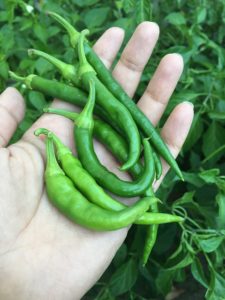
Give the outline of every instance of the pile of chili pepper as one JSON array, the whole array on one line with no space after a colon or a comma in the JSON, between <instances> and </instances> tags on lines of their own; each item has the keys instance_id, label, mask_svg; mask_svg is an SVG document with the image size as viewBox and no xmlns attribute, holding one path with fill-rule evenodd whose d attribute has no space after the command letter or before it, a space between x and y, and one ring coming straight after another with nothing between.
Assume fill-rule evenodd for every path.
<instances>
[{"instance_id":1,"label":"pile of chili pepper","mask_svg":"<svg viewBox=\"0 0 225 300\"><path fill-rule=\"evenodd\" d=\"M86 36L89 30L84 30L80 33L62 17L55 13L49 11L49 15L65 28L69 36L71 44L76 54L77 62L73 65L67 64L46 53L33 49L28 50L29 55L43 57L55 66L61 73L67 83L63 83L55 80L49 80L33 74L26 77L21 77L10 71L10 76L14 79L22 82L29 88L74 104L84 109L79 114L54 108L45 108L44 112L62 115L74 121L74 136L78 158L74 156L69 148L64 145L54 133L45 128L40 128L35 131L35 135L46 134L46 144L47 162L45 174L46 189L50 200L62 213L76 223L93 230L102 231L116 230L134 224L148 225L145 244L143 249L142 262L146 264L157 236L158 224L184 221L181 217L174 215L159 212L158 207L159 200L155 197L153 189L153 182L161 177L162 171L160 156L166 161L182 180L182 174L175 160L167 147L149 120L118 84L89 45ZM121 164L120 171L129 171L134 181L124 181L111 172L99 161L93 146L93 136L103 143ZM106 191L127 198L137 196L141 197L134 205L127 206L109 196ZM142 161L142 149L143 151L143 164Z\"/></svg>"}]
</instances>

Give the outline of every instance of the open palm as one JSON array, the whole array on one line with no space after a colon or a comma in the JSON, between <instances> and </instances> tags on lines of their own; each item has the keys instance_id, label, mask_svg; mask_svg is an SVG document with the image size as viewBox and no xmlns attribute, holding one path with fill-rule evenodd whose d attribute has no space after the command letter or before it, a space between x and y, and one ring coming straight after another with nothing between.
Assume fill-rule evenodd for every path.
<instances>
[{"instance_id":1,"label":"open palm","mask_svg":"<svg viewBox=\"0 0 225 300\"><path fill-rule=\"evenodd\" d=\"M52 115L43 115L24 135L20 141L6 148L9 140L24 115L24 102L20 94L13 88L7 88L0 97L0 215L0 299L30 299L80 299L84 294L98 279L107 267L126 236L127 229L110 232L96 232L85 229L72 223L63 216L49 203L44 186L43 178L45 165L45 146L43 141L32 134L35 129L41 127L45 127L55 132L62 140L66 144L73 149L73 123L63 117ZM157 41L159 32L158 27L155 23L143 22L137 28L122 54L120 59L113 71L113 75L120 83L128 94L132 97L137 87L143 70ZM161 61L138 104L143 111L155 125L158 123L181 74L183 66L182 58L176 54L171 54L164 57ZM187 135L193 116L193 108L189 103L184 102L175 108L162 129L162 137L168 145L173 155L177 155ZM111 28L104 33L94 46L95 50L107 67L110 67L121 45L124 35L123 29ZM114 172L118 172L116 162L101 145L95 142L95 148L99 158L105 165ZM75 110L74 106L55 99L52 106ZM170 169L163 161L163 175ZM156 182L155 189L160 184ZM128 175L123 174L123 179Z\"/></svg>"}]
</instances>

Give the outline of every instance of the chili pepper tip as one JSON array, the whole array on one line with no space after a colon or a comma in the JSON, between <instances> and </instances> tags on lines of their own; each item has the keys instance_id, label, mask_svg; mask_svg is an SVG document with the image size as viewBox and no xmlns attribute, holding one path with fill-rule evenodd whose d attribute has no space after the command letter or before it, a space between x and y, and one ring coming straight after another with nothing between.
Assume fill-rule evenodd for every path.
<instances>
[{"instance_id":1,"label":"chili pepper tip","mask_svg":"<svg viewBox=\"0 0 225 300\"><path fill-rule=\"evenodd\" d=\"M45 14L48 15L54 15L54 12L48 11L49 10L45 11Z\"/></svg>"},{"instance_id":2,"label":"chili pepper tip","mask_svg":"<svg viewBox=\"0 0 225 300\"><path fill-rule=\"evenodd\" d=\"M36 136L39 136L41 134L40 129L36 129L34 132L35 137Z\"/></svg>"},{"instance_id":3,"label":"chili pepper tip","mask_svg":"<svg viewBox=\"0 0 225 300\"><path fill-rule=\"evenodd\" d=\"M184 222L185 220L185 218L177 216L176 215L177 219L177 222L181 223L179 222Z\"/></svg>"},{"instance_id":4,"label":"chili pepper tip","mask_svg":"<svg viewBox=\"0 0 225 300\"><path fill-rule=\"evenodd\" d=\"M49 136L49 133L52 133L47 129L43 128L39 128L35 130L34 133L35 136L39 136L39 135L43 134L47 136Z\"/></svg>"},{"instance_id":5,"label":"chili pepper tip","mask_svg":"<svg viewBox=\"0 0 225 300\"><path fill-rule=\"evenodd\" d=\"M89 29L85 29L80 32L85 36L90 34L90 30Z\"/></svg>"},{"instance_id":6,"label":"chili pepper tip","mask_svg":"<svg viewBox=\"0 0 225 300\"><path fill-rule=\"evenodd\" d=\"M8 71L8 73L10 77L11 78L17 81L24 81L24 77L19 76L15 73L11 71Z\"/></svg>"},{"instance_id":7,"label":"chili pepper tip","mask_svg":"<svg viewBox=\"0 0 225 300\"><path fill-rule=\"evenodd\" d=\"M31 57L35 55L35 50L33 49L28 49L28 51L27 51L29 56Z\"/></svg>"}]
</instances>

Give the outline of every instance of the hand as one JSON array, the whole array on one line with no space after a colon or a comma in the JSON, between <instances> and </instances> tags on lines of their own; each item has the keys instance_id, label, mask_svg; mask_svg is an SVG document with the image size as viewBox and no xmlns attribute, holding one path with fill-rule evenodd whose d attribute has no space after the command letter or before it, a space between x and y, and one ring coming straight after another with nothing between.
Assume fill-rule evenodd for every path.
<instances>
[{"instance_id":1,"label":"hand","mask_svg":"<svg viewBox=\"0 0 225 300\"><path fill-rule=\"evenodd\" d=\"M20 94L13 88L7 88L0 97L0 207L0 299L30 299L80 299L99 278L110 263L117 250L125 239L128 229L101 233L90 231L72 223L63 216L49 203L44 186L43 177L45 166L45 145L43 141L33 135L35 128L45 127L55 132L62 140L66 144L73 149L73 125L71 121L59 116L45 114L31 127L17 143L5 148L17 126L24 116L24 102ZM138 26L131 39L124 50L120 59L112 73L128 94L132 97L137 87L143 70L150 56L158 38L159 30L155 23L145 22ZM183 67L183 62L181 56L176 54L169 54L162 59L138 104L139 106L155 125L158 123L181 74ZM176 107L169 117L162 130L162 136L175 157L178 154L187 135L193 118L193 108L191 104L184 102ZM124 35L123 29L111 28L104 33L94 46L96 52L107 66L110 67L121 45ZM118 172L116 164L114 160L101 145L96 142L95 147L98 156L105 165L114 172ZM53 106L73 110L77 109L71 105L55 99ZM163 161L164 176L169 168L167 164ZM159 182L155 182L155 188L159 187ZM125 173L122 178L127 178Z\"/></svg>"}]
</instances>

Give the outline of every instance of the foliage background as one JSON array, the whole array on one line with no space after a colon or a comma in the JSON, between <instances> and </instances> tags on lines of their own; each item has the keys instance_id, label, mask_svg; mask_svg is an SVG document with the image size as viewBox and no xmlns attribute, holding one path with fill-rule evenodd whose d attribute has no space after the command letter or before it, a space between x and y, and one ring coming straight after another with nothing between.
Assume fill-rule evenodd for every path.
<instances>
[{"instance_id":1,"label":"foliage background","mask_svg":"<svg viewBox=\"0 0 225 300\"><path fill-rule=\"evenodd\" d=\"M145 269L139 265L138 256L144 235L143 228L133 228L108 269L100 280L84 298L100 300L121 299L199 299L225 300L225 271L224 267L225 247L225 154L225 91L224 87L225 69L225 51L222 46L225 42L225 1L195 0L186 1L178 0L156 1L136 0L101 1L97 0L33 1L0 0L0 92L7 86L14 84L8 77L8 68L21 75L33 73L50 78L60 78L51 65L41 58L34 60L27 56L27 48L36 48L54 55L68 62L73 62L73 51L70 47L68 38L60 27L43 13L47 10L55 11L66 18L80 30L88 26L91 32L90 40L93 42L110 26L120 26L126 30L126 43L138 23L147 20L154 21L159 24L161 32L160 39L151 59L143 74L136 96L136 100L140 96L159 61L166 53L177 52L183 55L185 66L185 70L164 116L164 120L175 105L185 100L191 101L195 107L195 116L191 131L179 158L179 163L185 175L185 182L180 182L173 172L169 173L158 193L163 202L163 209L185 215L187 220L183 226L174 225L160 226L159 236L149 261ZM27 106L26 117L20 125L11 142L15 142L41 113L43 108L50 100L38 92L25 90L20 84L15 84L25 97Z\"/></svg>"}]
</instances>

